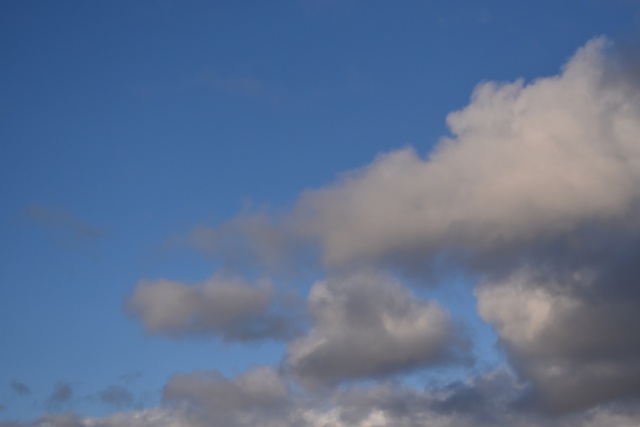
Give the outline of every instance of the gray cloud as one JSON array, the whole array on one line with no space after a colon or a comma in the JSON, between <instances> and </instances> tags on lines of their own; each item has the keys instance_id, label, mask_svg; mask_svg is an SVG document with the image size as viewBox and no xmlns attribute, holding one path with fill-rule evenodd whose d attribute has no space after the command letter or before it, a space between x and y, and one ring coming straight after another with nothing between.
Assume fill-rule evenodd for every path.
<instances>
[{"instance_id":1,"label":"gray cloud","mask_svg":"<svg viewBox=\"0 0 640 427\"><path fill-rule=\"evenodd\" d=\"M12 381L10 385L11 389L16 393L20 395L27 395L31 393L31 391L29 387L25 384L19 381Z\"/></svg>"},{"instance_id":2,"label":"gray cloud","mask_svg":"<svg viewBox=\"0 0 640 427\"><path fill-rule=\"evenodd\" d=\"M265 339L285 339L291 337L299 326L295 308L286 306L287 310L281 310L278 304L287 305L286 299L277 300L273 287L270 283L263 281L254 286L240 280L229 280L215 277L194 287L169 280L141 281L136 285L133 295L126 300L126 307L130 314L140 319L147 333L164 335L174 338L181 338L199 336L218 336L227 341L251 341Z\"/></svg>"},{"instance_id":3,"label":"gray cloud","mask_svg":"<svg viewBox=\"0 0 640 427\"><path fill-rule=\"evenodd\" d=\"M100 392L98 396L101 401L117 408L122 408L130 406L134 403L134 398L133 394L130 390L125 387L118 385L111 385L105 389Z\"/></svg>"},{"instance_id":4,"label":"gray cloud","mask_svg":"<svg viewBox=\"0 0 640 427\"><path fill-rule=\"evenodd\" d=\"M175 376L165 390L165 400L171 407L161 415L196 426L211 424L211 407L223 412L228 426L254 425L303 426L460 426L557 427L632 425L640 424L640 337L632 326L640 323L640 215L640 91L637 76L624 61L611 56L605 39L595 39L579 50L558 75L529 82L483 83L477 87L468 106L448 116L450 132L426 158L410 147L380 155L370 165L344 175L326 187L304 192L290 211L276 215L243 213L220 227L194 230L190 241L222 258L227 264L246 263L277 271L283 263L322 265L328 277L312 287L308 307L314 323L305 336L289 342L284 367L292 382L341 386L325 399L288 392L266 406L248 390L260 388L254 383L246 388L216 373ZM481 283L476 291L480 316L494 326L514 374L492 374L433 390L418 390L393 383L347 388L344 381L390 375L463 359L467 346L447 313L437 305L416 298L383 273L369 273L374 269L422 275L434 266L461 268ZM288 335L256 330L257 325L271 331L271 287L232 285L217 279L195 287L167 281L139 284L127 307L152 332L178 337L205 334L237 340ZM272 385L284 381L271 370ZM243 419L240 409L251 414Z\"/></svg>"},{"instance_id":5,"label":"gray cloud","mask_svg":"<svg viewBox=\"0 0 640 427\"><path fill-rule=\"evenodd\" d=\"M33 422L25 423L0 422L1 427L201 427L209 426L246 427L258 425L272 427L420 427L494 427L498 425L506 427L577 427L634 426L640 422L640 411L635 403L610 405L577 414L551 417L517 410L512 404L523 388L509 371L499 370L433 390L421 390L393 383L383 383L338 389L328 396L315 399L292 392L273 368L261 367L232 378L227 378L215 372L202 372L174 376L167 384L164 395L166 406L138 411L117 413L103 418L87 417L71 414L47 415Z\"/></svg>"},{"instance_id":6,"label":"gray cloud","mask_svg":"<svg viewBox=\"0 0 640 427\"><path fill-rule=\"evenodd\" d=\"M32 205L26 209L25 214L27 217L37 222L41 225L68 232L73 236L77 238L93 239L101 237L107 233L104 230L91 226L78 219L66 212L59 210L53 210L37 205Z\"/></svg>"},{"instance_id":7,"label":"gray cloud","mask_svg":"<svg viewBox=\"0 0 640 427\"><path fill-rule=\"evenodd\" d=\"M504 349L521 375L532 382L534 389L531 397L548 409L561 412L582 409L620 398L640 397L640 335L629 325L640 324L640 300L615 296L616 290L598 289L609 285L613 288L620 283L612 283L588 270L574 272L562 281L539 282L533 273L521 271L499 283L487 283L477 290L480 314L485 320L494 324Z\"/></svg>"},{"instance_id":8,"label":"gray cloud","mask_svg":"<svg viewBox=\"0 0 640 427\"><path fill-rule=\"evenodd\" d=\"M54 389L49 396L46 401L46 405L51 408L55 409L59 409L64 405L69 403L73 395L73 389L71 384L62 382L55 385Z\"/></svg>"},{"instance_id":9,"label":"gray cloud","mask_svg":"<svg viewBox=\"0 0 640 427\"><path fill-rule=\"evenodd\" d=\"M382 376L395 373L406 372L442 363L469 360L470 347L462 331L457 328L447 312L435 303L413 297L410 292L393 279L382 274L361 273L356 275L317 282L311 289L309 297L309 309L314 321L314 326L307 336L292 342L288 349L287 364L297 376L305 382L331 384L351 379Z\"/></svg>"},{"instance_id":10,"label":"gray cloud","mask_svg":"<svg viewBox=\"0 0 640 427\"><path fill-rule=\"evenodd\" d=\"M141 411L117 413L104 418L87 417L72 413L60 414L48 414L32 422L21 423L17 422L0 422L0 427L184 427L197 426L194 424L190 423L186 415L178 411L170 411L159 408L155 408Z\"/></svg>"},{"instance_id":11,"label":"gray cloud","mask_svg":"<svg viewBox=\"0 0 640 427\"><path fill-rule=\"evenodd\" d=\"M634 63L611 54L607 40L592 39L571 58L558 75L525 82L479 84L466 107L447 116L452 136L442 139L434 151L424 158L410 147L381 155L367 167L345 174L327 187L304 192L290 212L271 219L243 214L221 228L257 259L263 259L270 242L278 242L276 254L285 254L302 245L315 245L330 277L376 266L421 275L433 265L462 268L484 283L477 291L481 316L495 326L502 347L521 379L529 383L531 399L546 409L561 413L594 408L604 403L634 397L640 393L640 339L631 326L640 322L640 291L638 285L640 250L640 90ZM298 374L328 378L328 382L386 372L378 350L393 341L367 339L366 328L360 327L351 308L336 312L309 304L317 324L310 334L289 347L288 362ZM349 299L349 287L320 285L338 306ZM331 325L331 317L360 331L351 338L348 331ZM376 291L361 291L362 306L373 300ZM368 354L360 365L355 363L358 354ZM205 236L205 241L223 247Z\"/></svg>"},{"instance_id":12,"label":"gray cloud","mask_svg":"<svg viewBox=\"0 0 640 427\"><path fill-rule=\"evenodd\" d=\"M599 39L586 44L565 67L561 76L540 79L526 85L521 81L506 84L484 83L476 88L470 104L462 110L449 115L448 122L454 137L444 139L426 160L409 148L379 156L372 164L323 189L306 192L301 198L293 214L298 233L320 241L325 263L330 266L342 265L356 261L401 261L403 256L422 258L447 248L479 252L572 232L590 222L615 224L629 220L636 229L638 224L631 215L636 212L640 193L640 148L636 136L640 131L640 99L637 91L622 90L620 85L609 85L604 56L605 41Z\"/></svg>"},{"instance_id":13,"label":"gray cloud","mask_svg":"<svg viewBox=\"0 0 640 427\"><path fill-rule=\"evenodd\" d=\"M289 386L274 369L267 367L258 367L234 378L227 378L215 371L176 375L171 378L165 387L163 393L163 401L174 405L186 404L197 417L205 422L215 418L220 425L263 425L263 421L270 417L278 416L284 417L285 407L289 404L290 394Z\"/></svg>"},{"instance_id":14,"label":"gray cloud","mask_svg":"<svg viewBox=\"0 0 640 427\"><path fill-rule=\"evenodd\" d=\"M275 254L295 253L301 243L317 244L325 266L333 269L365 264L411 267L428 264L435 254L449 251L480 254L497 250L510 251L512 247L572 233L591 224L607 224L638 229L637 210L640 197L640 151L636 136L640 131L640 91L620 72L611 67L605 39L595 39L579 50L558 76L538 79L528 84L522 81L500 84L488 82L476 87L469 106L448 116L452 137L442 139L434 151L424 159L411 147L380 155L368 166L345 174L337 181L323 188L304 192L290 213L268 220L262 213L253 218L246 212L212 232L197 233L199 245L217 249L223 254L228 241L236 242L234 247L260 258L271 257L265 264L273 264ZM266 250L270 243L277 242L276 252Z\"/></svg>"}]
</instances>

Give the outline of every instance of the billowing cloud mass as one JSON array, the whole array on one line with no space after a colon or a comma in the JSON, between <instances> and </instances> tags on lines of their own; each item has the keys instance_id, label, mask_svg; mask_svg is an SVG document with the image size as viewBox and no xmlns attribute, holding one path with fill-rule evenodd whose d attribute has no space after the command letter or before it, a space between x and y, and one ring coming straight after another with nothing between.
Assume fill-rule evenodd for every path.
<instances>
[{"instance_id":1,"label":"billowing cloud mass","mask_svg":"<svg viewBox=\"0 0 640 427\"><path fill-rule=\"evenodd\" d=\"M352 276L316 282L310 291L309 308L314 321L314 326L307 336L291 343L288 350L287 363L298 377L306 382L332 384L343 380L381 376L454 361L460 361L468 356L469 344L462 333L444 309L435 303L415 298L395 280L381 274L362 273Z\"/></svg>"},{"instance_id":2,"label":"billowing cloud mass","mask_svg":"<svg viewBox=\"0 0 640 427\"><path fill-rule=\"evenodd\" d=\"M249 341L263 339L282 339L291 336L299 326L295 320L294 307L288 307L288 312L277 310L273 285L264 281L254 286L240 280L226 280L216 276L204 283L195 286L191 286L168 280L142 281L137 284L133 294L127 301L126 305L129 312L141 320L147 333L164 335L175 338L199 336L218 336L227 341Z\"/></svg>"},{"instance_id":3,"label":"billowing cloud mass","mask_svg":"<svg viewBox=\"0 0 640 427\"><path fill-rule=\"evenodd\" d=\"M469 106L447 118L453 137L444 139L426 159L421 159L411 147L379 156L372 164L321 190L309 191L302 196L293 214L298 232L319 241L325 263L334 266L365 260L372 262L416 260L448 248L470 251L484 251L569 233L593 223L617 225L623 222L637 227L636 213L640 192L640 92L613 78L612 71L605 63L606 40L595 39L578 51L560 76L540 79L526 85L522 80L507 84L485 83L476 88Z\"/></svg>"},{"instance_id":4,"label":"billowing cloud mass","mask_svg":"<svg viewBox=\"0 0 640 427\"><path fill-rule=\"evenodd\" d=\"M558 75L529 82L480 83L468 106L448 116L451 133L425 158L409 147L378 156L369 166L347 174L326 187L303 193L289 212L274 216L244 213L215 229L198 228L191 237L197 245L232 263L239 261L271 267L283 262L307 262L315 253L322 278L314 283L308 296L309 330L295 336L299 321L282 311L280 297L267 282L254 285L218 277L194 286L166 280L138 283L126 306L148 332L172 337L215 336L231 342L271 338L287 340L281 368L259 367L232 378L215 371L173 375L163 390L162 407L95 418L51 414L33 423L0 423L1 427L221 426L338 427L573 427L640 426L640 281L640 87L637 81L609 51L606 39L594 39L578 50ZM470 362L470 344L457 322L442 305L416 297L399 282L405 274L423 274L432 264L445 269L452 264L474 282L479 316L494 327L508 366L479 374L445 385L411 386L398 379L402 374L439 365Z\"/></svg>"},{"instance_id":5,"label":"billowing cloud mass","mask_svg":"<svg viewBox=\"0 0 640 427\"><path fill-rule=\"evenodd\" d=\"M609 49L608 41L599 37L582 46L557 76L509 83L484 82L477 87L468 106L447 118L451 133L425 158L409 147L378 156L371 165L344 175L331 185L303 193L291 211L266 222L264 213L252 218L245 213L222 226L225 238L261 257L269 241L277 241L279 254L287 244L315 246L330 278L313 286L308 305L316 323L306 337L290 343L286 362L300 377L323 378L330 382L376 375L431 363L438 340L447 336L446 315L435 306L405 301L396 283L357 287L352 279L338 283L333 277L358 277L360 269L389 269L418 275L434 264L462 268L481 283L476 292L480 317L495 327L500 344L519 379L526 383L519 404L558 413L569 413L640 396L640 335L630 326L640 323L640 226L640 90L637 79ZM425 318L424 329L408 318ZM395 311L397 304L413 308Z\"/></svg>"},{"instance_id":6,"label":"billowing cloud mass","mask_svg":"<svg viewBox=\"0 0 640 427\"><path fill-rule=\"evenodd\" d=\"M630 300L627 296L611 295L616 291L608 288L616 285L613 277L600 277L591 271L575 271L569 276L556 281L549 278L536 278L531 272L519 272L499 283L487 283L477 291L480 315L495 326L505 350L523 377L531 381L535 392L533 397L549 409L556 411L568 411L586 408L619 398L640 397L640 334L632 326L640 323L640 302L638 298L637 274L633 276L634 297Z\"/></svg>"}]
</instances>

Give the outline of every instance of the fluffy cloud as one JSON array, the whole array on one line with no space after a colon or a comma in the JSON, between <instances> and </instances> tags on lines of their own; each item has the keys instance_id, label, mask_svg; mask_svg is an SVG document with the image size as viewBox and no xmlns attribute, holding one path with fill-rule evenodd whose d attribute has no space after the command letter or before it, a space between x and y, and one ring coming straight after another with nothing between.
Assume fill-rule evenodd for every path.
<instances>
[{"instance_id":1,"label":"fluffy cloud","mask_svg":"<svg viewBox=\"0 0 640 427\"><path fill-rule=\"evenodd\" d=\"M163 400L170 404L189 408L194 419L198 419L205 425L213 419L221 425L264 425L263 421L269 418L285 417L285 410L289 403L290 395L289 386L276 371L269 367L257 367L250 371L231 379L225 377L215 371L176 375L170 379L163 392Z\"/></svg>"},{"instance_id":2,"label":"fluffy cloud","mask_svg":"<svg viewBox=\"0 0 640 427\"><path fill-rule=\"evenodd\" d=\"M396 281L382 274L361 273L351 276L321 281L313 285L309 297L309 309L314 320L314 326L307 336L291 343L288 350L287 363L294 373L304 381L314 383L337 383L343 380L381 376L463 359L467 356L468 344L462 331L456 327L447 312L435 303L415 298Z\"/></svg>"},{"instance_id":3,"label":"fluffy cloud","mask_svg":"<svg viewBox=\"0 0 640 427\"><path fill-rule=\"evenodd\" d=\"M410 147L381 155L367 167L343 175L339 180L325 187L303 193L290 213L270 219L263 214L252 216L245 213L216 229L198 229L192 237L199 246L225 257L249 252L268 266L298 250L302 242L318 246L325 266L333 269L362 264L425 265L436 252L459 251L484 255L488 251L503 250L509 252L513 246L564 236L593 224L625 225L636 229L640 182L640 90L629 79L629 73L619 69L607 54L607 40L595 39L579 50L558 76L543 78L527 83L521 80L510 83L485 82L476 88L468 107L450 114L447 120L451 133L425 159Z\"/></svg>"},{"instance_id":4,"label":"fluffy cloud","mask_svg":"<svg viewBox=\"0 0 640 427\"><path fill-rule=\"evenodd\" d=\"M528 272L519 272L502 282L486 284L477 291L480 314L485 320L494 324L505 349L522 376L532 382L534 395L546 408L557 411L568 411L586 408L619 398L640 397L640 336L631 325L640 323L640 300L621 298L596 288L609 283L589 272L576 272L562 282L539 282Z\"/></svg>"},{"instance_id":5,"label":"fluffy cloud","mask_svg":"<svg viewBox=\"0 0 640 427\"><path fill-rule=\"evenodd\" d=\"M271 242L278 242L276 253L285 253L287 245L314 244L330 277L357 277L362 267L417 272L443 260L453 260L484 283L477 291L481 316L496 327L500 343L521 379L529 383L531 399L550 409L563 412L593 408L604 403L640 395L640 339L631 326L640 322L640 291L638 286L640 250L640 88L636 76L608 51L608 42L603 38L591 40L570 59L559 75L525 82L479 84L466 108L450 114L447 120L451 133L425 158L410 147L381 155L368 166L347 174L326 187L303 193L291 211L270 221L262 214L253 218L245 213L219 229L260 259ZM289 345L287 364L302 378L323 378L331 384L344 379L381 375L438 361L437 340L447 336L446 315L434 306L407 303L395 285L387 283L376 286L354 285L355 278L337 284L332 278L313 286L309 306L317 324L308 336ZM420 312L433 328L420 329L422 323L406 320ZM395 310L399 300L414 308ZM417 340L419 333L431 338Z\"/></svg>"},{"instance_id":6,"label":"fluffy cloud","mask_svg":"<svg viewBox=\"0 0 640 427\"><path fill-rule=\"evenodd\" d=\"M169 280L142 281L137 284L133 294L127 301L126 306L130 313L141 320L147 333L164 335L175 338L181 338L195 336L219 336L226 341L249 341L263 339L283 339L292 335L297 327L292 318L295 317L293 307L289 307L288 313L277 310L273 286L265 281L255 286L240 280L226 280L216 277L194 287Z\"/></svg>"},{"instance_id":7,"label":"fluffy cloud","mask_svg":"<svg viewBox=\"0 0 640 427\"><path fill-rule=\"evenodd\" d=\"M578 51L559 76L539 79L529 84L519 81L505 84L485 83L476 88L470 104L463 110L449 114L448 121L453 137L443 139L427 159L421 159L411 147L380 156L370 165L345 177L327 188L307 192L300 200L294 213L299 233L310 236L320 242L326 265L342 265L358 260L396 260L404 255L422 256L451 247L480 251L571 232L589 222L619 222L635 211L640 194L640 146L636 137L640 132L640 90L612 81L604 56L606 41L597 38Z\"/></svg>"},{"instance_id":8,"label":"fluffy cloud","mask_svg":"<svg viewBox=\"0 0 640 427\"><path fill-rule=\"evenodd\" d=\"M517 427L634 426L640 424L637 400L640 396L640 337L632 326L640 323L640 215L640 89L635 78L609 56L605 39L595 39L579 50L558 75L529 82L483 83L477 87L468 106L448 116L451 133L425 158L409 147L379 156L371 165L345 175L325 188L304 192L291 210L279 216L243 214L216 229L197 229L191 237L196 244L229 261L276 266L285 259L304 263L315 248L329 278L313 284L307 305L314 324L305 336L289 342L283 367L289 380L267 367L230 379L213 372L174 376L165 389L166 408L156 412L119 414L104 420L83 419L78 426L105 426L119 415L122 426L155 414L170 423L200 427L222 414L221 426L265 425L331 427L354 426ZM129 311L141 319L147 331L171 336L214 335L230 340L291 337L291 323L274 306L274 292L268 284L255 286L216 278L195 287L168 281L140 282L128 303ZM482 283L476 290L479 315L494 326L514 373L496 373L435 390L420 390L396 384L345 386L349 380L384 377L453 361L464 361L468 345L445 310L434 303L415 298L395 280L377 270L416 271L451 258ZM296 383L341 386L320 398L294 393Z\"/></svg>"}]
</instances>

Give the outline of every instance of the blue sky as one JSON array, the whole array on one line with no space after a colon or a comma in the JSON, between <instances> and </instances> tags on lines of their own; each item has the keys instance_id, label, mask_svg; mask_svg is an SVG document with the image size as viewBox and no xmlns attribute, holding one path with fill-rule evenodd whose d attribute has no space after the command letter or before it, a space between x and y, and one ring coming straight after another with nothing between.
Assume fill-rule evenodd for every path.
<instances>
[{"instance_id":1,"label":"blue sky","mask_svg":"<svg viewBox=\"0 0 640 427\"><path fill-rule=\"evenodd\" d=\"M462 218L440 236L440 228L382 230L374 224L407 224L413 219L383 205L397 203L387 192L369 193L376 183L415 167L408 146L423 163L442 151L444 168L470 178L465 188L496 203L479 187L484 175L441 150L443 136L480 148L464 157L485 156L497 183L520 182L492 162L503 155L484 143L482 125L491 119L473 112L447 122L449 113L479 105L477 84L522 81L532 94L539 79L552 76L571 85L589 72L564 70L598 68L599 60L580 60L579 49L595 39L594 57L603 52L605 64L636 64L640 6L635 0L471 1L288 0L271 2L138 0L101 2L73 1L56 2L4 0L0 5L0 203L0 425L28 425L40 418L64 414L108 420L117 413L169 409L174 375L216 370L230 380L263 364L278 370L288 387L312 393L317 382L339 393L354 387L404 382L421 391L425 384L459 381L502 370L543 396L546 385L525 345L514 339L510 329L494 332L490 325L504 324L507 311L494 309L502 301L495 291L522 274L513 265L546 265L538 253L567 253L566 259L592 259L563 245L569 233L593 230L593 254L607 249L604 229L629 225L610 199L585 193L586 202L547 211L545 202L564 198L524 185L516 191L534 201L513 211L513 229L481 234L495 223L476 223L460 212L478 207L451 201L436 190L423 190L426 203L446 218ZM392 288L388 301L371 299L373 313L394 301L437 325L443 315L461 328L448 330L452 341L439 342L412 362L363 372L346 367L318 379L318 372L294 363L315 335L337 338L313 299L312 286L341 302L366 291L370 281L372 295ZM161 279L174 282L174 290L227 288L210 278L243 280L254 298L271 298L276 306L251 322L292 321L299 335L250 338L217 318L206 292L197 296L206 306L175 307L154 285ZM162 317L151 319L154 301L164 301L166 310L189 310L208 319L194 330ZM598 175L606 167L594 161L581 170L576 163L574 180L583 181L582 170L593 170L595 178L583 179L594 192L614 174ZM580 413L630 396L614 393L613 397L565 403ZM536 288L533 297L514 284L531 301L550 301L557 288ZM414 178L399 178L384 189L402 195ZM561 273L602 270L576 262ZM574 169L548 162L535 173ZM621 157L634 158L633 144L620 143ZM119 404L103 396L114 385L121 392ZM619 131L633 141L633 117ZM522 253L521 261L494 261L505 254ZM496 200L501 207L519 203L517 197ZM497 335L513 352L494 349ZM473 292L487 298L479 313ZM619 195L632 207L636 193ZM631 165L625 182L633 182L636 166ZM637 245L631 237L625 247L632 255ZM486 217L510 225L510 216ZM436 273L425 266L442 258ZM276 258L267 263L258 246ZM276 248L261 233L284 243ZM440 188L452 195L445 177ZM529 243L531 235L551 237ZM435 297L438 310L424 301ZM468 350L473 356L451 356ZM636 228L621 235L637 236ZM142 289L158 290L144 297ZM540 212L527 221L527 212ZM584 295L569 293L578 302Z\"/></svg>"}]
</instances>

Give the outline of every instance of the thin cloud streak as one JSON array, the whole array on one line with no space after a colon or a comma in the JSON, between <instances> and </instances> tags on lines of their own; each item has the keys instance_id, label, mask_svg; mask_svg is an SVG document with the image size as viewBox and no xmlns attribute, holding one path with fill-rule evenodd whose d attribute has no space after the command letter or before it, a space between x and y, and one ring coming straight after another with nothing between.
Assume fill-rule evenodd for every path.
<instances>
[{"instance_id":1,"label":"thin cloud streak","mask_svg":"<svg viewBox=\"0 0 640 427\"><path fill-rule=\"evenodd\" d=\"M32 205L25 210L24 215L28 218L44 226L64 231L70 233L76 238L95 239L106 235L106 231L87 224L64 211L58 210L53 210L37 205Z\"/></svg>"}]
</instances>

